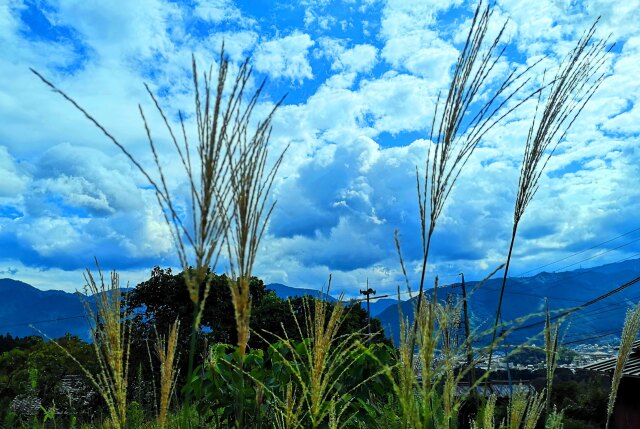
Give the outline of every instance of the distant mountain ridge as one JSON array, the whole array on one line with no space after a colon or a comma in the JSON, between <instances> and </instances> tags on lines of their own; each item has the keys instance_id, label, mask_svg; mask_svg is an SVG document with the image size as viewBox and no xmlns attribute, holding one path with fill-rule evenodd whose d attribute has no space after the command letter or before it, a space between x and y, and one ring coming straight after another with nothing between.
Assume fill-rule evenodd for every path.
<instances>
[{"instance_id":1,"label":"distant mountain ridge","mask_svg":"<svg viewBox=\"0 0 640 429\"><path fill-rule=\"evenodd\" d=\"M377 317L388 308L391 306L398 306L398 300L389 298L381 298L377 300L370 303L370 311L372 317ZM365 310L367 308L366 300L360 303ZM372 299L376 297L373 295Z\"/></svg>"},{"instance_id":2,"label":"distant mountain ridge","mask_svg":"<svg viewBox=\"0 0 640 429\"><path fill-rule=\"evenodd\" d=\"M43 291L23 282L3 277L0 281L0 334L10 333L15 336L39 335L38 331L29 326L33 325L49 337L54 338L62 336L69 332L84 339L89 339L89 330L84 315L84 310L82 302L76 294L55 290Z\"/></svg>"},{"instance_id":3,"label":"distant mountain ridge","mask_svg":"<svg viewBox=\"0 0 640 429\"><path fill-rule=\"evenodd\" d=\"M640 258L586 269L556 273L543 272L533 276L508 279L503 305L503 320L508 321L529 316L521 325L540 322L542 318L529 315L543 311L547 296L551 311L576 307L640 276ZM15 336L24 336L38 334L30 325L34 326L51 338L63 336L67 332L89 340L89 329L83 315L83 305L76 294L53 290L43 291L20 281L6 278L0 280L0 334L10 333ZM640 282L606 299L573 314L570 328L565 337L565 342L587 339L604 333L620 331L627 308L640 300ZM485 283L469 297L471 326L479 332L491 328L494 317L502 278L494 278ZM387 335L397 341L399 334L399 322L398 303L396 299L383 298L370 303L372 316L379 318ZM277 283L265 285L282 298L307 295L324 298L333 302L337 300L318 290L296 288ZM510 338L516 343L527 339L540 343L541 337L536 337L541 331L543 326L539 324L531 328L514 331ZM438 300L445 300L450 294L460 299L461 289L458 284L440 287L437 292ZM401 301L400 307L404 316L411 318L415 301ZM469 280L466 285L469 293L477 286L478 282ZM366 309L366 302L362 301L361 306Z\"/></svg>"},{"instance_id":4,"label":"distant mountain ridge","mask_svg":"<svg viewBox=\"0 0 640 429\"><path fill-rule=\"evenodd\" d=\"M284 299L289 298L299 297L306 296L311 296L317 298L321 298L331 302L336 302L337 300L333 297L321 291L312 289L298 288L287 286L283 284L277 283L266 284L266 289L272 290L279 297Z\"/></svg>"},{"instance_id":5,"label":"distant mountain ridge","mask_svg":"<svg viewBox=\"0 0 640 429\"><path fill-rule=\"evenodd\" d=\"M518 343L528 340L540 344L542 340L541 332L544 326L542 315L545 307L545 296L548 300L549 310L558 314L561 310L574 308L586 303L640 276L640 258L586 269L555 273L543 272L530 277L512 277L507 280L502 309L502 318L506 323L521 318L520 322L507 324L509 328L517 328L509 336L511 342ZM573 313L564 325L568 327L564 339L565 343L584 340L599 341L612 339L601 335L621 331L627 308L640 302L640 283L637 283L601 301ZM470 324L478 332L486 331L492 328L496 313L502 278L498 276L479 287L469 298ZM397 343L399 336L399 317L397 305L389 307L378 315L387 334ZM439 301L446 299L451 293L456 299L461 299L460 283L438 288L437 295ZM401 306L403 315L412 319L415 297L414 302L404 301ZM468 293L478 285L478 281L468 281L466 285ZM520 328L534 323L536 325L525 330Z\"/></svg>"},{"instance_id":6,"label":"distant mountain ridge","mask_svg":"<svg viewBox=\"0 0 640 429\"><path fill-rule=\"evenodd\" d=\"M26 283L14 279L4 278L0 280L0 334L9 333L13 336L20 337L43 334L51 338L57 338L69 333L88 341L90 337L89 327L84 316L84 307L78 294L55 290L41 290ZM321 297L333 303L338 300L318 290L289 287L280 283L266 284L266 288L274 291L278 297L284 298L309 295L317 298Z\"/></svg>"}]
</instances>

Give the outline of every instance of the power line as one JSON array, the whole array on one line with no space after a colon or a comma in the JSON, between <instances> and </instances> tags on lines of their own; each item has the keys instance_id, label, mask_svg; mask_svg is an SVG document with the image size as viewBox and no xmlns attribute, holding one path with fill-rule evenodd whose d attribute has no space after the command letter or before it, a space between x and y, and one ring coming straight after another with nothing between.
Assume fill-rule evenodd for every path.
<instances>
[{"instance_id":1,"label":"power line","mask_svg":"<svg viewBox=\"0 0 640 429\"><path fill-rule=\"evenodd\" d=\"M582 302L582 300L567 298L556 297L548 295L537 294L529 292L514 291L508 289L504 290L506 294L515 295L529 296L543 299L544 297L561 301ZM547 286L551 286L562 283L566 283L568 281L576 278L583 273L577 272L571 274L565 278L561 278L547 284ZM623 258L613 262L614 264L626 261L640 255L640 253L627 257ZM376 297L376 300L384 298L393 297L393 298L397 297L398 293L380 295ZM481 287L484 289L494 291L498 291L498 289L487 286L485 281L485 285ZM406 291L400 291L399 295L404 295L413 294L417 296L417 293ZM362 302L366 300L365 298L354 298L349 301L352 302ZM583 285L582 288L596 292L600 292L600 290L587 287ZM379 284L401 283L399 282L394 282L391 281L387 282L379 282ZM439 289L446 287L451 287L457 285L457 283L440 287Z\"/></svg>"},{"instance_id":2,"label":"power line","mask_svg":"<svg viewBox=\"0 0 640 429\"><path fill-rule=\"evenodd\" d=\"M640 227L634 229L612 238L596 244L588 248L578 252L572 254L562 258L548 263L543 265L518 274L519 277L524 275L558 263L587 252L594 249L623 237L631 234L635 232L640 231Z\"/></svg>"},{"instance_id":3,"label":"power line","mask_svg":"<svg viewBox=\"0 0 640 429\"><path fill-rule=\"evenodd\" d=\"M613 331L592 336L566 342L563 342L562 345L565 346L569 345L583 342L615 335L620 333L620 330L616 330L618 331Z\"/></svg>"},{"instance_id":4,"label":"power line","mask_svg":"<svg viewBox=\"0 0 640 429\"><path fill-rule=\"evenodd\" d=\"M599 257L603 255L627 246L636 242L640 241L640 237L629 242L625 243L613 248L607 250L600 253L584 259L558 269L558 270L555 271L561 271L586 261Z\"/></svg>"},{"instance_id":5,"label":"power line","mask_svg":"<svg viewBox=\"0 0 640 429\"><path fill-rule=\"evenodd\" d=\"M640 282L640 277L637 277L632 280L598 297L586 302L583 304L550 317L550 320L555 320L561 318L590 306L615 294L639 282ZM515 331L520 330L527 329L538 326L545 323L545 321L541 321L517 327L511 329L511 331Z\"/></svg>"},{"instance_id":6,"label":"power line","mask_svg":"<svg viewBox=\"0 0 640 429\"><path fill-rule=\"evenodd\" d=\"M640 231L640 227L638 227L598 243L586 249L576 252L564 257L526 271L519 273L513 277L520 277L566 260L595 249L618 239ZM556 273L586 261L594 259L616 250L634 243L640 241L640 238L638 238L614 248L606 250L597 254L568 265L562 267L553 271ZM377 281L379 285L397 284L404 283L401 281L390 280L386 281ZM640 256L640 252L628 257L626 257L611 263L617 263L625 261L632 258ZM459 274L453 274L449 275L440 275L439 278L448 277L457 277ZM544 299L546 296L532 294L532 296L536 296ZM401 295L405 295L410 292L400 292ZM506 290L505 293L510 293L517 294ZM556 282L564 281L567 279L563 279ZM393 296L388 294L383 297ZM524 295L524 293L516 293L520 294ZM381 298L384 296L380 296L377 298ZM492 290L496 289L486 288ZM354 299L351 301L358 301Z\"/></svg>"},{"instance_id":7,"label":"power line","mask_svg":"<svg viewBox=\"0 0 640 429\"><path fill-rule=\"evenodd\" d=\"M541 295L539 294L511 291L506 288L505 293L507 294L529 296L540 298L548 298L566 301L581 302L581 300L555 297L547 295ZM590 248L534 269L521 273L513 277L522 277L522 275L561 261L593 249L599 245L595 245ZM547 285L552 286L555 284L563 283L577 277L583 273L576 272L565 278L559 279ZM594 259L619 248L640 240L640 238L615 248L608 250L576 263L577 264L589 259ZM630 256L611 262L613 264L623 262L640 256L640 252ZM400 281L388 280L390 281L381 281L375 282L379 285L395 284L397 285L404 282ZM638 228L602 243L607 243L623 236L627 235L640 229ZM395 297L399 294L395 293L378 296L377 299L388 297ZM601 290L588 287L583 285L583 289L599 292ZM499 289L484 286L483 289L496 291ZM403 291L399 295L406 295L411 292ZM458 283L454 283L441 287L449 287ZM352 302L359 302L359 299L351 299ZM563 269L572 265L570 265L562 268Z\"/></svg>"},{"instance_id":8,"label":"power line","mask_svg":"<svg viewBox=\"0 0 640 429\"><path fill-rule=\"evenodd\" d=\"M581 300L566 298L555 297L548 295L543 295L539 294L514 291L508 290L510 289L505 289L505 294L517 295L530 296L540 298L549 298L564 301L583 302ZM560 278L546 285L550 287L557 284L566 283L566 282L576 278L582 274L582 272L573 272L564 278ZM620 259L616 261L612 262L613 264L623 262L638 256L640 256L640 253L631 256ZM596 292L601 292L601 290L592 288L582 285L581 288L586 290L590 290ZM494 291L500 290L498 289L485 286L482 288Z\"/></svg>"},{"instance_id":9,"label":"power line","mask_svg":"<svg viewBox=\"0 0 640 429\"><path fill-rule=\"evenodd\" d=\"M616 303L613 303L584 312L577 315L571 320L573 321L589 316L593 316L602 314L619 309L619 307L623 306L627 304L626 302L620 302ZM636 301L640 300L640 296L635 296L637 297L629 298L630 301Z\"/></svg>"},{"instance_id":10,"label":"power line","mask_svg":"<svg viewBox=\"0 0 640 429\"><path fill-rule=\"evenodd\" d=\"M516 295L527 296L539 298L545 298L554 299L560 301L582 302L582 300L560 297L556 297L547 295L543 295L518 291L510 291L505 288L505 294ZM486 287L484 289L498 292L500 289L496 288Z\"/></svg>"},{"instance_id":11,"label":"power line","mask_svg":"<svg viewBox=\"0 0 640 429\"><path fill-rule=\"evenodd\" d=\"M0 329L23 326L29 326L27 325L46 323L55 322L80 318L84 318L85 316L83 313L82 315L63 317L52 319L43 320L10 324L0 325Z\"/></svg>"}]
</instances>

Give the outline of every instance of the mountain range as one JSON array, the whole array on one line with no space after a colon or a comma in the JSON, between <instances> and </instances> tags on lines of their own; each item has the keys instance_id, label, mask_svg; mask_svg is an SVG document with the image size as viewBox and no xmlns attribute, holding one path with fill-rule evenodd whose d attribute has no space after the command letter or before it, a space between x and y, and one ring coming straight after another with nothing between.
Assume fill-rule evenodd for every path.
<instances>
[{"instance_id":1,"label":"mountain range","mask_svg":"<svg viewBox=\"0 0 640 429\"><path fill-rule=\"evenodd\" d=\"M543 272L534 276L508 278L502 308L502 318L508 328L516 328L509 336L512 342L530 341L540 343L544 320L541 316L547 302L552 314L560 314L569 309L575 309L586 303L585 307L570 314L565 323L564 343L607 341L620 332L627 308L640 300L640 282L629 286L603 299L591 302L622 285L640 277L640 259L573 271L553 273ZM83 315L83 304L77 294L53 290L43 291L18 280L5 278L0 280L0 333L11 333L14 337L38 334L38 330L52 338L60 337L68 332L84 339L89 339L88 327ZM491 329L494 320L502 278L494 278L481 285L476 281L469 281L465 284L468 295L470 325L475 332L481 332ZM382 298L370 303L372 317L379 318L386 333L397 343L399 336L399 307L404 316L411 319L416 299L403 301ZM281 298L309 295L336 302L335 298L316 290L296 288L277 283L266 285ZM436 297L440 301L461 299L461 284L457 283L437 288ZM432 297L433 289L427 292ZM511 323L520 318L524 319Z\"/></svg>"},{"instance_id":2,"label":"mountain range","mask_svg":"<svg viewBox=\"0 0 640 429\"><path fill-rule=\"evenodd\" d=\"M587 304L584 308L571 312L564 320L564 343L583 342L603 342L620 335L627 308L640 302L640 282L631 285L601 300L596 299L640 277L640 258L586 269L556 273L542 272L534 276L509 278L506 285L501 314L505 329L514 329L509 336L510 342L521 343L526 340L539 344L543 341L544 311L547 302L552 318ZM477 337L493 328L502 281L502 277L490 279L480 286L477 281L468 281L465 286L469 295L468 301L470 325ZM397 304L388 307L377 316L381 321L386 333L397 343L399 336L399 314ZM438 288L436 297L440 301L461 299L462 291L459 283ZM412 320L415 299L401 302L402 314ZM485 335L480 341L488 342L490 338Z\"/></svg>"}]
</instances>

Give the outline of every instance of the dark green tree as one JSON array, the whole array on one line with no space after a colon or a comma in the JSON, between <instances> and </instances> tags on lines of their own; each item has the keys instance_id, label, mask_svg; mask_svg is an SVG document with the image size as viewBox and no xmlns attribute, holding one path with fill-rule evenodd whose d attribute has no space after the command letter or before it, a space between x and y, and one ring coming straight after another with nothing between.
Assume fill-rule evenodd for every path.
<instances>
[{"instance_id":1,"label":"dark green tree","mask_svg":"<svg viewBox=\"0 0 640 429\"><path fill-rule=\"evenodd\" d=\"M177 350L188 350L193 308L184 280L184 273L174 274L170 268L164 269L156 266L151 273L151 277L129 292L126 297L126 308L132 318L132 368L137 368L141 363L143 367L149 368L149 350L154 359L153 346L157 332L161 335L165 335L176 318L180 320L180 343ZM308 336L304 330L305 298L296 297L289 301L278 297L271 291L267 290L262 280L252 276L250 284L252 304L252 311L250 324L252 331L249 342L249 348L267 349L269 343L285 337L300 340L301 336L296 323L296 318L303 329L302 336ZM237 337L234 311L226 275L218 275L209 271L211 279L209 295L205 304L197 344L196 365L200 363L204 355L205 343L209 345L218 343L237 344ZM345 334L361 330L366 333L367 313L360 305L354 305L349 307L346 319L339 334ZM381 323L376 319L372 319L372 332L377 332L373 342L389 342L383 337ZM187 364L184 355L179 362ZM313 305L307 306L313 313ZM186 375L186 367L180 373Z\"/></svg>"}]
</instances>

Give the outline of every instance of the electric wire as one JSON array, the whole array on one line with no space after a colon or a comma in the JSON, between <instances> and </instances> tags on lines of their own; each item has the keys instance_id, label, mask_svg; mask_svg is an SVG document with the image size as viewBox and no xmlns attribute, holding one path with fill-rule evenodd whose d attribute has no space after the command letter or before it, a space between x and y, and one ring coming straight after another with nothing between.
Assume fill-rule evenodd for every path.
<instances>
[{"instance_id":1,"label":"electric wire","mask_svg":"<svg viewBox=\"0 0 640 429\"><path fill-rule=\"evenodd\" d=\"M34 324L38 324L55 322L74 319L80 318L84 318L86 316L83 314L81 315L71 316L59 317L59 318L43 320L27 322L23 322L11 324L6 324L0 325L0 329L10 328L14 327L27 326Z\"/></svg>"},{"instance_id":2,"label":"electric wire","mask_svg":"<svg viewBox=\"0 0 640 429\"><path fill-rule=\"evenodd\" d=\"M617 236L596 244L586 249L579 251L567 256L532 269L522 272L517 275L519 277L529 273L534 272L547 267L566 260L602 246L618 239L626 236L638 231L640 231L640 227L631 230ZM556 272L559 270L555 270Z\"/></svg>"}]
</instances>

